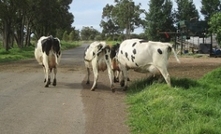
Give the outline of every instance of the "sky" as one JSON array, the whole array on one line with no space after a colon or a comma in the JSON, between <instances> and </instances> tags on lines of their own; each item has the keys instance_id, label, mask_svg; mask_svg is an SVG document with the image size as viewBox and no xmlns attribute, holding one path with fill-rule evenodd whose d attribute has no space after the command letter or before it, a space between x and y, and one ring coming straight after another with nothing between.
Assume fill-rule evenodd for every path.
<instances>
[{"instance_id":1,"label":"sky","mask_svg":"<svg viewBox=\"0 0 221 134\"><path fill-rule=\"evenodd\" d=\"M99 26L102 19L102 17L101 19L103 8L107 5L105 4L109 4L113 5L114 4L114 0L90 0L92 1L86 0L73 0L71 4L70 5L70 10L69 10L74 16L74 23L71 25L74 26L77 30L81 30L83 26L84 27L91 27L91 26L95 29L101 32L102 30L103 29ZM140 2L141 4L141 8L146 10L147 12L148 10L148 0L134 0L134 1L137 6ZM199 12L200 11L201 5L201 0L193 0L194 3ZM141 28L139 28L137 29L133 32L138 34L143 32L143 29ZM174 0L172 0L174 3L173 5L175 6L174 8L176 8L175 3Z\"/></svg>"}]
</instances>

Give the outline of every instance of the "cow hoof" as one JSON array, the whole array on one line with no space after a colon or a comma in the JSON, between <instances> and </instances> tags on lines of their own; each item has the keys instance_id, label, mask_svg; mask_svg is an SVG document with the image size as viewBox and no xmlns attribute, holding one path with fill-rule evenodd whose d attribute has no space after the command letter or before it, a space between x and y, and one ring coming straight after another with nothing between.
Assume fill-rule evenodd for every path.
<instances>
[{"instance_id":1,"label":"cow hoof","mask_svg":"<svg viewBox=\"0 0 221 134\"><path fill-rule=\"evenodd\" d=\"M92 88L91 91L95 91L95 88Z\"/></svg>"},{"instance_id":2,"label":"cow hoof","mask_svg":"<svg viewBox=\"0 0 221 134\"><path fill-rule=\"evenodd\" d=\"M127 81L130 81L129 77L128 79L127 77Z\"/></svg>"},{"instance_id":3,"label":"cow hoof","mask_svg":"<svg viewBox=\"0 0 221 134\"><path fill-rule=\"evenodd\" d=\"M86 84L90 84L89 80L88 82L87 80Z\"/></svg>"},{"instance_id":4,"label":"cow hoof","mask_svg":"<svg viewBox=\"0 0 221 134\"><path fill-rule=\"evenodd\" d=\"M45 87L49 87L48 83L47 85L46 83Z\"/></svg>"},{"instance_id":5,"label":"cow hoof","mask_svg":"<svg viewBox=\"0 0 221 134\"><path fill-rule=\"evenodd\" d=\"M118 83L120 81L118 79L114 77L114 83Z\"/></svg>"},{"instance_id":6,"label":"cow hoof","mask_svg":"<svg viewBox=\"0 0 221 134\"><path fill-rule=\"evenodd\" d=\"M55 86L56 86L56 80L55 78L52 85Z\"/></svg>"},{"instance_id":7,"label":"cow hoof","mask_svg":"<svg viewBox=\"0 0 221 134\"><path fill-rule=\"evenodd\" d=\"M48 84L50 85L51 84L51 80L49 78L48 80Z\"/></svg>"},{"instance_id":8,"label":"cow hoof","mask_svg":"<svg viewBox=\"0 0 221 134\"><path fill-rule=\"evenodd\" d=\"M120 83L121 87L124 87L125 83L123 79Z\"/></svg>"},{"instance_id":9,"label":"cow hoof","mask_svg":"<svg viewBox=\"0 0 221 134\"><path fill-rule=\"evenodd\" d=\"M113 87L112 89L112 93L115 93L115 89Z\"/></svg>"}]
</instances>

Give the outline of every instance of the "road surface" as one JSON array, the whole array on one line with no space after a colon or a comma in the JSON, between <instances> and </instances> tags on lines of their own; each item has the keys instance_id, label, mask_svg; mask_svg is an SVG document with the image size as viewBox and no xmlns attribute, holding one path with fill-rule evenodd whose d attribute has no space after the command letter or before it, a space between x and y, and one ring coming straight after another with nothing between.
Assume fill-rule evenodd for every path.
<instances>
[{"instance_id":1,"label":"road surface","mask_svg":"<svg viewBox=\"0 0 221 134\"><path fill-rule=\"evenodd\" d=\"M62 57L60 65L58 66L57 81L57 86L53 87L51 84L48 89L44 87L44 76L42 67L39 65L35 59L24 60L20 61L0 64L0 133L3 134L125 134L129 133L129 128L125 125L126 117L125 93L121 89L116 86L117 90L114 94L109 88L109 81L107 76L107 72L102 72L99 78L98 85L98 89L94 91L90 91L91 85L85 85L86 73L83 61L83 51L86 44L74 49L64 51Z\"/></svg>"}]
</instances>

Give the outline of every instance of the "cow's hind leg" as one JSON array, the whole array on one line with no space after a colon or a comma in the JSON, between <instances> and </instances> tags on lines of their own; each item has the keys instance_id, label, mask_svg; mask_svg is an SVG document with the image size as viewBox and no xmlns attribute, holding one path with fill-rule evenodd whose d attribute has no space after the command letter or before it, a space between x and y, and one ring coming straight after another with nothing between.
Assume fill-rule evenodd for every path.
<instances>
[{"instance_id":1,"label":"cow's hind leg","mask_svg":"<svg viewBox=\"0 0 221 134\"><path fill-rule=\"evenodd\" d=\"M46 81L46 69L44 65L42 65L44 73L44 84Z\"/></svg>"},{"instance_id":2,"label":"cow's hind leg","mask_svg":"<svg viewBox=\"0 0 221 134\"><path fill-rule=\"evenodd\" d=\"M128 87L127 86L127 81L128 77L127 76L127 71L126 67L125 67L121 65L119 66L121 71L119 72L121 73L120 77L121 75L120 79L121 77L120 82L121 87L123 87L123 90L126 91Z\"/></svg>"},{"instance_id":3,"label":"cow's hind leg","mask_svg":"<svg viewBox=\"0 0 221 134\"><path fill-rule=\"evenodd\" d=\"M46 71L46 78L44 79L46 79L45 83L45 87L49 87L50 83L49 70L50 69L46 69L45 73Z\"/></svg>"},{"instance_id":4,"label":"cow's hind leg","mask_svg":"<svg viewBox=\"0 0 221 134\"><path fill-rule=\"evenodd\" d=\"M43 54L43 62L45 70L45 87L48 87L50 83L50 79L49 72L50 74L49 70L50 71L49 69L48 60L48 56L45 55L47 54Z\"/></svg>"},{"instance_id":5,"label":"cow's hind leg","mask_svg":"<svg viewBox=\"0 0 221 134\"><path fill-rule=\"evenodd\" d=\"M108 74L110 82L110 87L113 93L114 91L115 93L115 89L113 84L114 78L113 69L112 71L110 64L111 66L110 58L107 54L106 59L106 63L108 71ZM108 58L108 59L107 60L107 58Z\"/></svg>"},{"instance_id":6,"label":"cow's hind leg","mask_svg":"<svg viewBox=\"0 0 221 134\"><path fill-rule=\"evenodd\" d=\"M51 70L53 70L53 81L52 85L55 86L56 86L57 82L56 80L57 68L55 67Z\"/></svg>"},{"instance_id":7,"label":"cow's hind leg","mask_svg":"<svg viewBox=\"0 0 221 134\"><path fill-rule=\"evenodd\" d=\"M113 70L114 78L114 83L118 83L119 81L119 71L117 70Z\"/></svg>"},{"instance_id":8,"label":"cow's hind leg","mask_svg":"<svg viewBox=\"0 0 221 134\"><path fill-rule=\"evenodd\" d=\"M171 83L170 76L166 68L158 68L161 73L163 76L166 82L170 87L171 85Z\"/></svg>"},{"instance_id":9,"label":"cow's hind leg","mask_svg":"<svg viewBox=\"0 0 221 134\"><path fill-rule=\"evenodd\" d=\"M93 84L91 88L91 91L94 91L97 86L97 82L99 75L98 74L98 70L97 66L95 66L97 64L93 64L94 66L93 66L94 80Z\"/></svg>"},{"instance_id":10,"label":"cow's hind leg","mask_svg":"<svg viewBox=\"0 0 221 134\"><path fill-rule=\"evenodd\" d=\"M90 84L90 79L89 81L90 73L90 69L88 67L87 70L88 75L86 84Z\"/></svg>"}]
</instances>

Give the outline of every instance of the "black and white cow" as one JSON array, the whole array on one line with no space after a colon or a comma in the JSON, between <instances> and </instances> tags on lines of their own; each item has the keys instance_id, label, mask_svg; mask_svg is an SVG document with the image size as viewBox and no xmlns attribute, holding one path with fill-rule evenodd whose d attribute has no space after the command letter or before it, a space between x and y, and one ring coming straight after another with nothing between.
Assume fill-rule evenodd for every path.
<instances>
[{"instance_id":1,"label":"black and white cow","mask_svg":"<svg viewBox=\"0 0 221 134\"><path fill-rule=\"evenodd\" d=\"M61 49L60 40L57 38L52 37L54 36L42 36L38 41L35 50L34 55L35 53L35 57L39 64L43 66L44 74L45 72L45 77L44 81L45 83L45 87L48 87L51 82L50 81L50 74L53 70L53 86L56 86L57 82L56 81L57 65L59 64L61 56Z\"/></svg>"},{"instance_id":2,"label":"black and white cow","mask_svg":"<svg viewBox=\"0 0 221 134\"><path fill-rule=\"evenodd\" d=\"M105 71L106 69L108 70L108 74L110 82L110 87L112 90L112 92L116 92L115 91L113 84L113 72L111 68L110 48L105 42L100 42L96 41L92 43L85 49L84 55L84 59L85 65L87 69L88 74L87 83L88 85L90 82L89 78L90 74L90 69L93 69L94 77L94 82L92 88L91 86L91 91L94 91L96 87L99 73L99 71Z\"/></svg>"},{"instance_id":3,"label":"black and white cow","mask_svg":"<svg viewBox=\"0 0 221 134\"><path fill-rule=\"evenodd\" d=\"M118 64L117 57L116 57L119 50L119 48L120 44L118 43L114 44L116 45L111 46L111 51L110 56L112 64L111 63L112 67L112 68L114 76L114 82L119 82L119 76L120 70Z\"/></svg>"},{"instance_id":4,"label":"black and white cow","mask_svg":"<svg viewBox=\"0 0 221 134\"><path fill-rule=\"evenodd\" d=\"M168 43L157 42L149 41L144 41L140 39L129 39L124 41L120 44L120 46L119 51L117 56L119 64L120 69L121 69L123 74L120 82L122 87L123 85L125 91L127 88L127 70L130 69L134 69L134 71L145 73L145 72L149 72L155 75L161 73L164 78L169 86L171 85L170 77L167 68L169 55L172 50L177 61L178 62L180 62L172 46L172 44Z\"/></svg>"}]
</instances>

